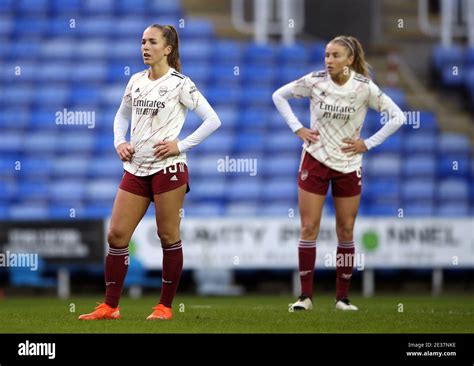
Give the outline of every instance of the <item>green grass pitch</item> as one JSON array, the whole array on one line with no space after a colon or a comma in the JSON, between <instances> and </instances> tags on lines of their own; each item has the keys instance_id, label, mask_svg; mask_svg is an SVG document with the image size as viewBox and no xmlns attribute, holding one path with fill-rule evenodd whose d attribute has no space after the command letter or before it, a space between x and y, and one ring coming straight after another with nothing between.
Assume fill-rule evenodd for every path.
<instances>
[{"instance_id":1,"label":"green grass pitch","mask_svg":"<svg viewBox=\"0 0 474 366\"><path fill-rule=\"evenodd\" d=\"M182 296L177 297L173 305L174 317L171 321L145 321L156 303L157 297L145 297L135 300L125 297L121 300L121 311L122 319L110 321L77 321L78 315L92 310L97 301L101 301L101 297L77 297L67 300L60 300L49 297L8 297L0 300L0 333L474 333L474 296L464 295L445 295L440 297L422 296L377 296L373 298L351 297L352 302L360 308L360 312L335 312L332 297L322 294L315 298L314 311L296 312L292 313L288 311L288 304L292 301L292 296L270 296L212 297Z\"/></svg>"}]
</instances>

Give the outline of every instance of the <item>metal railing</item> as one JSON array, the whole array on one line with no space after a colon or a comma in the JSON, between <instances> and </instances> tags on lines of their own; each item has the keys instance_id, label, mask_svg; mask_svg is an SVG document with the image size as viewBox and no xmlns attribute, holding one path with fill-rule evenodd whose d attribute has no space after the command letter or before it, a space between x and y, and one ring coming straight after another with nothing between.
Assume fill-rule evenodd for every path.
<instances>
[{"instance_id":1,"label":"metal railing","mask_svg":"<svg viewBox=\"0 0 474 366\"><path fill-rule=\"evenodd\" d=\"M304 26L304 0L232 0L231 17L233 25L236 29L244 33L253 34L256 43L264 44L268 42L270 35L281 35L283 44L290 44L294 43L296 34L302 31ZM245 19L245 5L251 2L253 13L253 19L249 21Z\"/></svg>"},{"instance_id":2,"label":"metal railing","mask_svg":"<svg viewBox=\"0 0 474 366\"><path fill-rule=\"evenodd\" d=\"M421 31L426 34L432 36L440 37L442 46L450 46L453 42L453 37L459 37L466 36L468 39L469 46L474 47L474 1L470 0L441 0L440 16L441 20L439 25L432 24L429 19L428 0L418 0L418 24Z\"/></svg>"}]
</instances>

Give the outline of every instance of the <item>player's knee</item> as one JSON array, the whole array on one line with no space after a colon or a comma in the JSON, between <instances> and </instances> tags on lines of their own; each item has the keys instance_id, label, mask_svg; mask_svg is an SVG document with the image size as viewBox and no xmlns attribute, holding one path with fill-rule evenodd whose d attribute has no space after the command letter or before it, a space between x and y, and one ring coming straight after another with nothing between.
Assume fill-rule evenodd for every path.
<instances>
[{"instance_id":1,"label":"player's knee","mask_svg":"<svg viewBox=\"0 0 474 366\"><path fill-rule=\"evenodd\" d=\"M301 238L304 240L315 240L318 234L319 230L319 225L316 223L309 222L307 223L303 223L301 226Z\"/></svg>"},{"instance_id":2,"label":"player's knee","mask_svg":"<svg viewBox=\"0 0 474 366\"><path fill-rule=\"evenodd\" d=\"M172 230L158 230L158 236L160 240L163 247L169 246L179 241L179 233L177 233Z\"/></svg>"},{"instance_id":3,"label":"player's knee","mask_svg":"<svg viewBox=\"0 0 474 366\"><path fill-rule=\"evenodd\" d=\"M114 248L123 248L127 246L128 246L128 239L126 233L118 229L114 228L110 228L107 235L107 239L109 246L113 247Z\"/></svg>"},{"instance_id":4,"label":"player's knee","mask_svg":"<svg viewBox=\"0 0 474 366\"><path fill-rule=\"evenodd\" d=\"M336 226L336 230L337 236L340 241L349 241L353 240L353 234L354 224L352 223L346 223L344 224L339 224Z\"/></svg>"}]
</instances>

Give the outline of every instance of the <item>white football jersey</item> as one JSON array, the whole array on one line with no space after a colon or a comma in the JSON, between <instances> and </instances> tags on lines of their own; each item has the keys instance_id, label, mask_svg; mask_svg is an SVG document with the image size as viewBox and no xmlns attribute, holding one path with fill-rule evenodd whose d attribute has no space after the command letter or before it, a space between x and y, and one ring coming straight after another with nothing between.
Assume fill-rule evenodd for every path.
<instances>
[{"instance_id":1,"label":"white football jersey","mask_svg":"<svg viewBox=\"0 0 474 366\"><path fill-rule=\"evenodd\" d=\"M341 151L341 147L348 146L342 140L346 138L358 139L367 111L369 107L378 111L388 111L390 118L399 118L403 114L399 107L369 79L351 70L350 78L343 86L335 84L326 71L312 72L297 80L292 83L292 91L295 98L310 97L310 107L311 129L319 131L319 140L315 143L308 144L304 143L302 147L316 159L330 168L343 173L350 173L360 168L362 163L362 154L357 154L351 157Z\"/></svg>"},{"instance_id":2,"label":"white football jersey","mask_svg":"<svg viewBox=\"0 0 474 366\"><path fill-rule=\"evenodd\" d=\"M186 163L186 153L159 160L153 155L154 151L153 145L161 141L171 141L177 139L186 118L187 110L194 110L203 102L204 98L190 79L170 67L168 72L160 78L153 81L148 78L148 70L134 74L130 79L123 97L123 102L132 109L130 137L130 143L135 151L131 162L124 162L124 169L132 174L139 176L148 176L177 163Z\"/></svg>"}]
</instances>

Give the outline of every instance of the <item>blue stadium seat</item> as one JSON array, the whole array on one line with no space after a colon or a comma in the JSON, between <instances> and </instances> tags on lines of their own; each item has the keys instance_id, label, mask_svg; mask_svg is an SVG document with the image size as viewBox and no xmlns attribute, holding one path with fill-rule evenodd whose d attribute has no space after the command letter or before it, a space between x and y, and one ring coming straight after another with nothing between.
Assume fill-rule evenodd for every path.
<instances>
[{"instance_id":1,"label":"blue stadium seat","mask_svg":"<svg viewBox=\"0 0 474 366\"><path fill-rule=\"evenodd\" d=\"M384 87L383 92L387 95L403 110L405 109L406 105L406 100L405 95L402 89L389 87L390 88L385 88Z\"/></svg>"},{"instance_id":2,"label":"blue stadium seat","mask_svg":"<svg viewBox=\"0 0 474 366\"><path fill-rule=\"evenodd\" d=\"M376 147L377 151L383 153L398 153L402 151L402 137L400 133L395 133L385 140L383 143Z\"/></svg>"},{"instance_id":3,"label":"blue stadium seat","mask_svg":"<svg viewBox=\"0 0 474 366\"><path fill-rule=\"evenodd\" d=\"M438 45L433 48L432 60L436 69L439 70L448 63L460 65L463 64L463 49L459 46L450 46L446 47Z\"/></svg>"},{"instance_id":4,"label":"blue stadium seat","mask_svg":"<svg viewBox=\"0 0 474 366\"><path fill-rule=\"evenodd\" d=\"M213 43L213 59L215 59L217 65L225 63L229 63L235 66L240 65L240 59L242 58L243 52L242 50L243 46L242 42L231 40L219 40Z\"/></svg>"},{"instance_id":5,"label":"blue stadium seat","mask_svg":"<svg viewBox=\"0 0 474 366\"><path fill-rule=\"evenodd\" d=\"M84 217L91 218L91 219L98 218L110 217L112 212L112 208L113 206L111 201L109 204L96 204L86 205L83 211L84 213Z\"/></svg>"},{"instance_id":6,"label":"blue stadium seat","mask_svg":"<svg viewBox=\"0 0 474 366\"><path fill-rule=\"evenodd\" d=\"M434 216L435 208L432 202L419 202L411 203L409 202L403 205L403 215L406 216L425 216L430 217Z\"/></svg>"},{"instance_id":7,"label":"blue stadium seat","mask_svg":"<svg viewBox=\"0 0 474 366\"><path fill-rule=\"evenodd\" d=\"M16 83L20 80L23 82L30 82L35 81L38 77L38 70L39 64L28 60L19 59L15 62L11 63L5 63L0 70L0 80L6 82L12 82Z\"/></svg>"},{"instance_id":8,"label":"blue stadium seat","mask_svg":"<svg viewBox=\"0 0 474 366\"><path fill-rule=\"evenodd\" d=\"M295 64L306 64L309 60L310 56L310 52L308 50L307 46L300 44L295 44L288 46L282 46L278 48L277 54L278 60L284 63L288 63L295 67ZM324 57L323 59L317 61L319 62L324 61Z\"/></svg>"},{"instance_id":9,"label":"blue stadium seat","mask_svg":"<svg viewBox=\"0 0 474 366\"><path fill-rule=\"evenodd\" d=\"M324 63L325 56L325 52L326 44L322 42L317 42L319 43L313 43L310 47L310 61L314 63Z\"/></svg>"},{"instance_id":10,"label":"blue stadium seat","mask_svg":"<svg viewBox=\"0 0 474 366\"><path fill-rule=\"evenodd\" d=\"M289 218L290 214L294 217L294 216L298 215L298 209L296 201L292 202L280 203L267 203L260 205L260 208L258 212L260 216L283 217Z\"/></svg>"},{"instance_id":11,"label":"blue stadium seat","mask_svg":"<svg viewBox=\"0 0 474 366\"><path fill-rule=\"evenodd\" d=\"M51 84L50 86L46 86L40 87L35 90L36 96L34 101L37 106L44 107L51 107L58 108L58 110L62 110L62 107L66 104L69 97L69 86L55 85Z\"/></svg>"},{"instance_id":12,"label":"blue stadium seat","mask_svg":"<svg viewBox=\"0 0 474 366\"><path fill-rule=\"evenodd\" d=\"M55 158L51 161L52 169L52 174L56 177L85 177L89 170L90 158L81 154L73 155L62 157Z\"/></svg>"},{"instance_id":13,"label":"blue stadium seat","mask_svg":"<svg viewBox=\"0 0 474 366\"><path fill-rule=\"evenodd\" d=\"M114 8L114 0L84 0L83 10L92 14L103 13L107 13L109 14L113 12Z\"/></svg>"},{"instance_id":14,"label":"blue stadium seat","mask_svg":"<svg viewBox=\"0 0 474 366\"><path fill-rule=\"evenodd\" d=\"M227 216L244 217L251 217L256 216L259 214L260 210L260 206L254 203L243 203L238 202L234 203L231 203L227 204L225 208L225 212Z\"/></svg>"},{"instance_id":15,"label":"blue stadium seat","mask_svg":"<svg viewBox=\"0 0 474 366\"><path fill-rule=\"evenodd\" d=\"M375 176L398 177L401 170L401 160L399 154L379 154L372 157L366 164L367 169L364 169L364 175L367 174L370 176Z\"/></svg>"},{"instance_id":16,"label":"blue stadium seat","mask_svg":"<svg viewBox=\"0 0 474 366\"><path fill-rule=\"evenodd\" d=\"M240 68L240 75L242 78L244 83L248 85L256 85L260 86L265 85L270 85L273 93L273 85L277 77L277 73L275 69L270 67L245 65L245 66Z\"/></svg>"},{"instance_id":17,"label":"blue stadium seat","mask_svg":"<svg viewBox=\"0 0 474 366\"><path fill-rule=\"evenodd\" d=\"M282 153L289 152L287 153L301 152L303 141L297 137L289 129L285 132L278 132L270 134L265 140L265 145L266 150L269 154L278 153Z\"/></svg>"},{"instance_id":18,"label":"blue stadium seat","mask_svg":"<svg viewBox=\"0 0 474 366\"><path fill-rule=\"evenodd\" d=\"M81 0L70 0L66 1L60 0L53 0L52 4L51 5L54 12L62 14L63 13L77 13L80 11L81 7Z\"/></svg>"},{"instance_id":19,"label":"blue stadium seat","mask_svg":"<svg viewBox=\"0 0 474 366\"><path fill-rule=\"evenodd\" d=\"M52 171L52 163L54 159L47 157L42 157L44 158L38 157L36 153L33 157L26 157L21 160L21 169L18 173L22 173L22 176L26 176L32 178L43 177L41 178L49 177Z\"/></svg>"},{"instance_id":20,"label":"blue stadium seat","mask_svg":"<svg viewBox=\"0 0 474 366\"><path fill-rule=\"evenodd\" d=\"M207 62L202 62L192 61L194 62L186 63L185 74L197 85L198 89L201 89L202 84L208 83L211 77L212 69Z\"/></svg>"},{"instance_id":21,"label":"blue stadium seat","mask_svg":"<svg viewBox=\"0 0 474 366\"><path fill-rule=\"evenodd\" d=\"M13 200L17 196L19 189L18 185L16 184L14 180L7 180L2 179L0 182L0 190L2 193L0 196L0 202L2 201L6 201Z\"/></svg>"},{"instance_id":22,"label":"blue stadium seat","mask_svg":"<svg viewBox=\"0 0 474 366\"><path fill-rule=\"evenodd\" d=\"M288 202L297 202L297 191L298 193L297 182L293 176L289 178L284 178L274 179L264 184L264 188L262 192L262 199L267 202L285 201Z\"/></svg>"},{"instance_id":23,"label":"blue stadium seat","mask_svg":"<svg viewBox=\"0 0 474 366\"><path fill-rule=\"evenodd\" d=\"M463 155L452 155L445 157L441 157L438 161L438 174L441 176L466 177L470 174L469 169L470 160L466 155L462 154Z\"/></svg>"},{"instance_id":24,"label":"blue stadium seat","mask_svg":"<svg viewBox=\"0 0 474 366\"><path fill-rule=\"evenodd\" d=\"M436 174L436 161L434 155L415 155L413 156L408 156L402 167L404 175L408 177L424 177L422 176L434 177Z\"/></svg>"},{"instance_id":25,"label":"blue stadium seat","mask_svg":"<svg viewBox=\"0 0 474 366\"><path fill-rule=\"evenodd\" d=\"M263 152L265 145L265 134L257 132L252 132L250 133L240 133L235 140L234 151L238 153L248 152L248 153L252 154L256 152Z\"/></svg>"},{"instance_id":26,"label":"blue stadium seat","mask_svg":"<svg viewBox=\"0 0 474 366\"><path fill-rule=\"evenodd\" d=\"M228 88L230 87L235 88L239 88L240 84L242 80L241 73L241 67L232 63L227 64L221 63L223 64L217 64L212 68L212 72L210 76L210 81L212 85L218 88Z\"/></svg>"},{"instance_id":27,"label":"blue stadium seat","mask_svg":"<svg viewBox=\"0 0 474 366\"><path fill-rule=\"evenodd\" d=\"M240 102L242 107L247 108L253 106L257 106L261 107L266 106L271 102L274 89L264 86L254 86L250 88L244 88L240 94Z\"/></svg>"},{"instance_id":28,"label":"blue stadium seat","mask_svg":"<svg viewBox=\"0 0 474 366\"><path fill-rule=\"evenodd\" d=\"M215 110L220 119L222 124L220 128L224 130L230 129L234 129L236 127L240 120L240 116L237 108L233 106L228 106L220 105L215 108Z\"/></svg>"},{"instance_id":29,"label":"blue stadium seat","mask_svg":"<svg viewBox=\"0 0 474 366\"><path fill-rule=\"evenodd\" d=\"M469 181L464 179L449 178L442 180L438 183L437 198L442 201L462 201L469 202Z\"/></svg>"},{"instance_id":30,"label":"blue stadium seat","mask_svg":"<svg viewBox=\"0 0 474 366\"><path fill-rule=\"evenodd\" d=\"M435 184L434 180L427 179L423 178L418 178L414 179L409 179L405 180L401 186L401 197L405 203L403 204L419 201L432 201L435 196Z\"/></svg>"},{"instance_id":31,"label":"blue stadium seat","mask_svg":"<svg viewBox=\"0 0 474 366\"><path fill-rule=\"evenodd\" d=\"M67 81L71 80L73 71L74 70L72 66L69 62L48 62L42 64L36 77L36 81L47 81L51 82L55 81L59 83L60 82Z\"/></svg>"},{"instance_id":32,"label":"blue stadium seat","mask_svg":"<svg viewBox=\"0 0 474 366\"><path fill-rule=\"evenodd\" d=\"M84 154L93 150L95 142L95 135L92 129L90 129L84 126L85 131L83 132L78 131L70 132L63 132L58 139L57 148L60 153L75 153Z\"/></svg>"},{"instance_id":33,"label":"blue stadium seat","mask_svg":"<svg viewBox=\"0 0 474 366\"><path fill-rule=\"evenodd\" d=\"M29 84L22 84L20 85L13 85L7 89L4 85L0 90L0 103L4 102L4 105L9 107L9 108L17 106L20 107L29 105L38 96L35 92L34 88Z\"/></svg>"},{"instance_id":34,"label":"blue stadium seat","mask_svg":"<svg viewBox=\"0 0 474 366\"><path fill-rule=\"evenodd\" d=\"M268 117L267 109L261 108L251 108L243 110L240 114L238 118L238 127L241 132L256 131L262 131L266 126L266 122Z\"/></svg>"},{"instance_id":35,"label":"blue stadium seat","mask_svg":"<svg viewBox=\"0 0 474 366\"><path fill-rule=\"evenodd\" d=\"M158 14L163 17L167 17L167 19L177 19L182 16L182 9L181 0L160 0L158 1L154 1L149 4L151 10L153 14ZM169 21L167 22L160 20L156 23L163 24L170 24Z\"/></svg>"},{"instance_id":36,"label":"blue stadium seat","mask_svg":"<svg viewBox=\"0 0 474 366\"><path fill-rule=\"evenodd\" d=\"M125 87L119 83L108 85L109 86L104 86L101 91L101 97L100 101L106 105L117 108L119 107L123 96L125 91Z\"/></svg>"},{"instance_id":37,"label":"blue stadium seat","mask_svg":"<svg viewBox=\"0 0 474 366\"><path fill-rule=\"evenodd\" d=\"M220 216L224 213L224 208L223 203L217 202L209 203L211 202L201 203L189 204L185 204L185 215L193 217L196 216L210 217L215 216Z\"/></svg>"},{"instance_id":38,"label":"blue stadium seat","mask_svg":"<svg viewBox=\"0 0 474 366\"><path fill-rule=\"evenodd\" d=\"M67 205L67 202L63 202L56 204L53 203L49 205L48 210L49 219L64 220L78 219L89 218L85 214L84 207L79 204L75 202L74 203L70 201L71 204Z\"/></svg>"},{"instance_id":39,"label":"blue stadium seat","mask_svg":"<svg viewBox=\"0 0 474 366\"><path fill-rule=\"evenodd\" d=\"M48 133L50 132L40 132L28 135L24 137L23 141L23 145L22 149L26 150L28 152L35 153L39 153L44 152L53 153L56 149L58 141L58 136L55 132Z\"/></svg>"},{"instance_id":40,"label":"blue stadium seat","mask_svg":"<svg viewBox=\"0 0 474 366\"><path fill-rule=\"evenodd\" d=\"M11 205L9 211L8 215L10 219L17 220L31 220L36 219L40 220L48 217L48 206L44 203L31 203L29 204L17 204Z\"/></svg>"},{"instance_id":41,"label":"blue stadium seat","mask_svg":"<svg viewBox=\"0 0 474 366\"><path fill-rule=\"evenodd\" d=\"M420 128L424 131L438 131L439 129L438 123L435 114L431 112L427 111L419 111L419 120Z\"/></svg>"},{"instance_id":42,"label":"blue stadium seat","mask_svg":"<svg viewBox=\"0 0 474 366\"><path fill-rule=\"evenodd\" d=\"M95 63L89 62L91 63L82 63L74 68L74 72L72 72L72 77L69 79L75 82L101 82L105 80L107 75L107 69L104 63ZM120 97L118 100L120 101ZM122 94L123 96L123 89Z\"/></svg>"},{"instance_id":43,"label":"blue stadium seat","mask_svg":"<svg viewBox=\"0 0 474 366\"><path fill-rule=\"evenodd\" d=\"M192 192L193 199L197 201L214 200L218 200L222 199L225 195L226 191L226 185L224 175L221 177L214 178L211 180L201 179L192 181L190 184Z\"/></svg>"},{"instance_id":44,"label":"blue stadium seat","mask_svg":"<svg viewBox=\"0 0 474 366\"><path fill-rule=\"evenodd\" d=\"M15 19L14 34L18 37L25 37L36 36L34 37L43 36L47 32L48 28L48 18L41 16L38 17L28 13L28 16ZM28 45L21 43L22 48ZM23 51L22 54L27 55ZM36 49L36 51L39 47L39 44Z\"/></svg>"},{"instance_id":45,"label":"blue stadium seat","mask_svg":"<svg viewBox=\"0 0 474 366\"><path fill-rule=\"evenodd\" d=\"M293 177L294 182L296 185L296 175L298 171L300 160L298 153L295 152L295 154L283 154L270 156L259 168L262 173L270 178L277 176L284 176Z\"/></svg>"},{"instance_id":46,"label":"blue stadium seat","mask_svg":"<svg viewBox=\"0 0 474 366\"><path fill-rule=\"evenodd\" d=\"M437 216L450 217L464 217L469 216L469 205L465 202L457 202L455 203L447 202L445 203L440 203L438 207L437 206L436 214Z\"/></svg>"},{"instance_id":47,"label":"blue stadium seat","mask_svg":"<svg viewBox=\"0 0 474 366\"><path fill-rule=\"evenodd\" d=\"M31 117L29 109L27 108L22 109L18 108L14 108L10 109L6 109L0 110L0 129L5 132L7 130L11 131L16 129L19 132L28 126L29 121Z\"/></svg>"},{"instance_id":48,"label":"blue stadium seat","mask_svg":"<svg viewBox=\"0 0 474 366\"><path fill-rule=\"evenodd\" d=\"M363 197L373 202L381 202L385 201L394 202L398 202L400 195L400 182L398 179L388 178L381 178L368 180L366 181L363 177L362 185Z\"/></svg>"},{"instance_id":49,"label":"blue stadium seat","mask_svg":"<svg viewBox=\"0 0 474 366\"><path fill-rule=\"evenodd\" d=\"M184 27L176 29L179 33L180 37L185 38L189 38L198 39L201 41L207 39L213 39L215 34L214 31L214 27L212 22L206 19L193 17L194 18L187 18L184 23Z\"/></svg>"},{"instance_id":50,"label":"blue stadium seat","mask_svg":"<svg viewBox=\"0 0 474 366\"><path fill-rule=\"evenodd\" d=\"M17 11L22 14L26 13L30 15L40 15L49 11L49 1L47 0L18 0L17 4Z\"/></svg>"},{"instance_id":51,"label":"blue stadium seat","mask_svg":"<svg viewBox=\"0 0 474 366\"><path fill-rule=\"evenodd\" d=\"M85 197L86 191L86 181L76 178L71 179L63 179L61 180L57 179L49 185L49 191L48 198L53 202L58 202L62 204L72 203L76 206L79 201L82 201Z\"/></svg>"},{"instance_id":52,"label":"blue stadium seat","mask_svg":"<svg viewBox=\"0 0 474 366\"><path fill-rule=\"evenodd\" d=\"M437 148L438 140L435 134L429 134L422 131L410 133L404 137L404 148L407 154L419 153L434 154Z\"/></svg>"},{"instance_id":53,"label":"blue stadium seat","mask_svg":"<svg viewBox=\"0 0 474 366\"><path fill-rule=\"evenodd\" d=\"M212 59L214 53L213 44L209 41L201 41L199 42L187 42L180 45L180 56L183 60L183 64L191 64L195 62L207 62Z\"/></svg>"},{"instance_id":54,"label":"blue stadium seat","mask_svg":"<svg viewBox=\"0 0 474 366\"><path fill-rule=\"evenodd\" d=\"M9 275L10 285L13 287L21 287L44 288L52 288L57 286L57 282L56 278L49 278L45 276L46 272L46 265L43 259L39 256L38 256L35 270L31 267L25 266L15 266L9 267Z\"/></svg>"},{"instance_id":55,"label":"blue stadium seat","mask_svg":"<svg viewBox=\"0 0 474 366\"><path fill-rule=\"evenodd\" d=\"M465 64L472 67L473 65L474 67L474 47L468 47L465 51Z\"/></svg>"},{"instance_id":56,"label":"blue stadium seat","mask_svg":"<svg viewBox=\"0 0 474 366\"><path fill-rule=\"evenodd\" d=\"M188 158L189 164L190 174L198 176L213 177L214 180L217 176L222 176L226 173L218 171L220 159L225 159L225 155L224 157L223 154L215 154L210 154L202 155L200 158L196 159L194 154L190 154L190 157Z\"/></svg>"},{"instance_id":57,"label":"blue stadium seat","mask_svg":"<svg viewBox=\"0 0 474 366\"><path fill-rule=\"evenodd\" d=\"M44 181L36 180L30 181L20 181L17 185L17 194L21 199L26 200L43 199L47 196L48 190L48 183Z\"/></svg>"},{"instance_id":58,"label":"blue stadium seat","mask_svg":"<svg viewBox=\"0 0 474 366\"><path fill-rule=\"evenodd\" d=\"M118 188L118 184L115 180L109 179L103 179L99 180L87 182L86 186L85 197L88 201L92 202L101 201L106 201L112 203L115 197Z\"/></svg>"},{"instance_id":59,"label":"blue stadium seat","mask_svg":"<svg viewBox=\"0 0 474 366\"><path fill-rule=\"evenodd\" d=\"M131 14L140 14L144 13L147 9L146 2L146 0L119 0L117 5L116 3L115 5L115 9L121 14L127 15L127 16Z\"/></svg>"},{"instance_id":60,"label":"blue stadium seat","mask_svg":"<svg viewBox=\"0 0 474 366\"><path fill-rule=\"evenodd\" d=\"M271 65L276 61L277 51L275 47L271 45L262 45L254 43L249 43L245 46L244 55L244 59L245 61L254 65Z\"/></svg>"},{"instance_id":61,"label":"blue stadium seat","mask_svg":"<svg viewBox=\"0 0 474 366\"><path fill-rule=\"evenodd\" d=\"M468 137L462 134L454 133L444 133L439 136L438 143L438 152L443 155L444 154L465 154L467 155L471 153L471 149Z\"/></svg>"},{"instance_id":62,"label":"blue stadium seat","mask_svg":"<svg viewBox=\"0 0 474 366\"><path fill-rule=\"evenodd\" d=\"M4 153L5 152L14 152L22 150L24 143L23 139L24 134L20 132L2 132L2 142L0 145L0 152Z\"/></svg>"},{"instance_id":63,"label":"blue stadium seat","mask_svg":"<svg viewBox=\"0 0 474 366\"><path fill-rule=\"evenodd\" d=\"M12 0L0 0L0 11L3 12L9 12L14 10L14 1Z\"/></svg>"},{"instance_id":64,"label":"blue stadium seat","mask_svg":"<svg viewBox=\"0 0 474 366\"><path fill-rule=\"evenodd\" d=\"M99 86L85 85L83 84L80 86L73 87L71 91L70 102L71 104L82 105L95 105L99 102L100 95Z\"/></svg>"},{"instance_id":65,"label":"blue stadium seat","mask_svg":"<svg viewBox=\"0 0 474 366\"><path fill-rule=\"evenodd\" d=\"M94 159L88 159L88 166L86 171L89 176L94 177L117 178L119 179L123 173L123 164L114 152L109 155L103 155L99 156Z\"/></svg>"},{"instance_id":66,"label":"blue stadium seat","mask_svg":"<svg viewBox=\"0 0 474 366\"><path fill-rule=\"evenodd\" d=\"M195 147L194 151L197 151L201 153L229 153L234 145L235 138L234 134L230 132L225 132L223 131L212 134L207 138L206 137L205 143L200 144L199 146Z\"/></svg>"},{"instance_id":67,"label":"blue stadium seat","mask_svg":"<svg viewBox=\"0 0 474 366\"><path fill-rule=\"evenodd\" d=\"M258 178L254 177L247 177L243 178L237 178L228 183L227 186L226 197L232 201L244 202L252 202L257 201L260 197L264 188L264 187Z\"/></svg>"},{"instance_id":68,"label":"blue stadium seat","mask_svg":"<svg viewBox=\"0 0 474 366\"><path fill-rule=\"evenodd\" d=\"M447 87L458 87L463 85L465 77L465 70L463 65L457 64L452 65L447 65L443 66L441 74L441 80L443 85Z\"/></svg>"},{"instance_id":69,"label":"blue stadium seat","mask_svg":"<svg viewBox=\"0 0 474 366\"><path fill-rule=\"evenodd\" d=\"M367 211L370 216L386 216L397 217L400 208L399 205L393 204L376 204L370 206Z\"/></svg>"},{"instance_id":70,"label":"blue stadium seat","mask_svg":"<svg viewBox=\"0 0 474 366\"><path fill-rule=\"evenodd\" d=\"M206 96L207 99L211 105L218 104L228 105L237 104L240 99L241 90L233 88L231 89L220 87L212 87L207 90Z\"/></svg>"}]
</instances>

